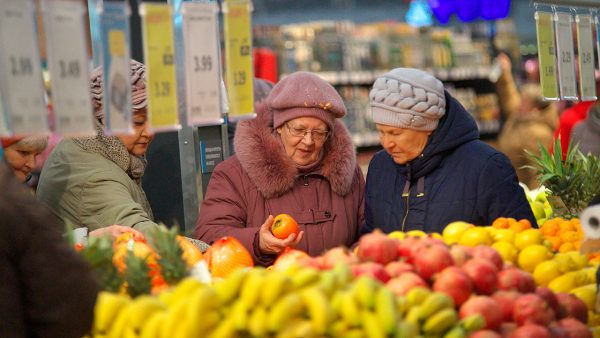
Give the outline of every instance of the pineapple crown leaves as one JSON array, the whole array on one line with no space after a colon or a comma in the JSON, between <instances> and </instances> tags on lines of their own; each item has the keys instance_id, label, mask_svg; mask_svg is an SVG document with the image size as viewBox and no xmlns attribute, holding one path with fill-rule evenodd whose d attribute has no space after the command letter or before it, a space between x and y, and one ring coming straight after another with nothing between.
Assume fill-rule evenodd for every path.
<instances>
[{"instance_id":1,"label":"pineapple crown leaves","mask_svg":"<svg viewBox=\"0 0 600 338\"><path fill-rule=\"evenodd\" d=\"M151 231L152 246L159 256L157 261L160 266L163 278L169 285L173 285L188 275L187 265L183 259L183 251L178 242L177 238L179 231L177 226L168 229L162 224Z\"/></svg>"},{"instance_id":2,"label":"pineapple crown leaves","mask_svg":"<svg viewBox=\"0 0 600 338\"><path fill-rule=\"evenodd\" d=\"M124 280L127 284L127 292L132 297L136 297L143 294L150 294L152 287L150 273L150 268L147 263L148 257L138 257L131 251L129 251L125 257L126 269L123 276Z\"/></svg>"},{"instance_id":3,"label":"pineapple crown leaves","mask_svg":"<svg viewBox=\"0 0 600 338\"><path fill-rule=\"evenodd\" d=\"M92 269L99 279L103 290L111 292L118 292L122 282L122 278L119 273L117 268L113 264L112 260L114 252L112 241L107 237L103 237L95 238L93 237L89 239L88 245L83 248L80 253L85 261L90 265Z\"/></svg>"}]
</instances>

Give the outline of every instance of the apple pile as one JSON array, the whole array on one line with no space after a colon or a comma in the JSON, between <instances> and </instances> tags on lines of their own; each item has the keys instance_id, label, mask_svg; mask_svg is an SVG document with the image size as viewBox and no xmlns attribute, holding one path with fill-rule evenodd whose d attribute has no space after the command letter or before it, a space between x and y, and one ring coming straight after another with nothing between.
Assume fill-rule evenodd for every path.
<instances>
[{"instance_id":1,"label":"apple pile","mask_svg":"<svg viewBox=\"0 0 600 338\"><path fill-rule=\"evenodd\" d=\"M344 262L350 266L354 276L368 276L384 283L397 297L405 297L413 288L427 288L435 292L442 292L450 296L461 319L478 313L485 318L485 327L481 332L477 332L470 337L592 337L591 332L585 324L588 318L587 308L584 302L572 295L565 293L555 293L547 287L537 287L531 274L509 264L505 264L499 253L490 247L482 245L471 247L456 245L448 246L442 240L428 237L424 238L407 237L403 240L391 238L380 232L374 232L362 237L355 255L347 250L340 248L330 250L322 256L309 259L306 264L323 269L331 268L336 263Z\"/></svg>"}]
</instances>

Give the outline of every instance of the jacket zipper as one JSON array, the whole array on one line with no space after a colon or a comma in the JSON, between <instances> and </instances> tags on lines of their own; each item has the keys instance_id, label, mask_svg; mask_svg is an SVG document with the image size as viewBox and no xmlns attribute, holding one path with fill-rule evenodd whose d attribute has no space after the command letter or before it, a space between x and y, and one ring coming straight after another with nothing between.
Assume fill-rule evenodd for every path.
<instances>
[{"instance_id":1,"label":"jacket zipper","mask_svg":"<svg viewBox=\"0 0 600 338\"><path fill-rule=\"evenodd\" d=\"M403 233L405 230L405 223L409 212L409 208L410 192L412 188L412 185L409 189L408 193L404 194L403 193L403 197L406 197L406 207L405 214L402 221L401 230Z\"/></svg>"}]
</instances>

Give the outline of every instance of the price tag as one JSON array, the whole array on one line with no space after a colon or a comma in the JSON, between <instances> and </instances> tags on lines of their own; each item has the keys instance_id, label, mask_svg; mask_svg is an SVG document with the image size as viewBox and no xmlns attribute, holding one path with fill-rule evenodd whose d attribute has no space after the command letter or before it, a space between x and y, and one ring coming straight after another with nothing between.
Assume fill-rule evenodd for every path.
<instances>
[{"instance_id":1,"label":"price tag","mask_svg":"<svg viewBox=\"0 0 600 338\"><path fill-rule=\"evenodd\" d=\"M550 100L554 100L558 99L557 73L556 68L556 55L554 37L554 28L552 20L552 14L544 12L535 12L539 62L540 66L540 81L543 98Z\"/></svg>"},{"instance_id":2,"label":"price tag","mask_svg":"<svg viewBox=\"0 0 600 338\"><path fill-rule=\"evenodd\" d=\"M10 133L8 129L5 112L4 107L4 105L1 94L0 96L0 136L10 136Z\"/></svg>"},{"instance_id":3,"label":"price tag","mask_svg":"<svg viewBox=\"0 0 600 338\"><path fill-rule=\"evenodd\" d=\"M249 0L240 0L238 1L227 1L223 3L226 62L226 75L230 108L229 113L232 118L250 115L254 113L253 90L253 74L251 24L250 19L251 5Z\"/></svg>"},{"instance_id":4,"label":"price tag","mask_svg":"<svg viewBox=\"0 0 600 338\"><path fill-rule=\"evenodd\" d=\"M183 2L182 7L184 48L185 52L187 119L189 125L222 124L222 111L220 95L220 81L219 48L217 19L218 7L216 2L203 3Z\"/></svg>"},{"instance_id":5,"label":"price tag","mask_svg":"<svg viewBox=\"0 0 600 338\"><path fill-rule=\"evenodd\" d=\"M594 41L592 33L592 19L591 15L576 15L578 52L579 80L580 95L582 101L589 101L596 100L595 69L594 45Z\"/></svg>"},{"instance_id":6,"label":"price tag","mask_svg":"<svg viewBox=\"0 0 600 338\"><path fill-rule=\"evenodd\" d=\"M89 86L90 80L88 66L88 58L85 35L86 29L84 17L85 9L83 3L63 0L44 0L43 5L45 33L48 55L48 65L52 87L52 100L56 118L56 132L61 135L78 136L95 134Z\"/></svg>"},{"instance_id":7,"label":"price tag","mask_svg":"<svg viewBox=\"0 0 600 338\"><path fill-rule=\"evenodd\" d=\"M7 122L7 127L13 134L40 134L49 132L47 109L44 98L44 91L34 16L35 9L32 0L0 0L0 87L5 103Z\"/></svg>"},{"instance_id":8,"label":"price tag","mask_svg":"<svg viewBox=\"0 0 600 338\"><path fill-rule=\"evenodd\" d=\"M124 2L104 2L100 20L101 24L101 37L104 42L102 46L103 80L104 93L103 100L103 106L105 117L105 129L108 134L117 133L126 133L131 132L131 99L130 68L129 62L130 56L129 48L130 34L129 20L130 14L129 6Z\"/></svg>"},{"instance_id":9,"label":"price tag","mask_svg":"<svg viewBox=\"0 0 600 338\"><path fill-rule=\"evenodd\" d=\"M141 3L140 8L140 14L142 18L144 45L144 53L147 69L148 110L152 127L156 130L171 130L179 128L178 109L176 88L175 56L172 13L171 5L159 3Z\"/></svg>"},{"instance_id":10,"label":"price tag","mask_svg":"<svg viewBox=\"0 0 600 338\"><path fill-rule=\"evenodd\" d=\"M572 17L570 13L558 12L554 14L557 49L559 82L560 98L568 100L578 100L577 91L575 69L574 47L572 31Z\"/></svg>"}]
</instances>

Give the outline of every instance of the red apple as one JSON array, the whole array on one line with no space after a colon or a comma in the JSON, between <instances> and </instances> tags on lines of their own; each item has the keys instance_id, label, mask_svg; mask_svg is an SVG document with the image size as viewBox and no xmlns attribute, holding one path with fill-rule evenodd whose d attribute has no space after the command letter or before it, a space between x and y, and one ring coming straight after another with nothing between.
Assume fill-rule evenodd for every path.
<instances>
[{"instance_id":1,"label":"red apple","mask_svg":"<svg viewBox=\"0 0 600 338\"><path fill-rule=\"evenodd\" d=\"M364 262L351 267L352 272L355 277L365 275L378 280L384 283L388 282L391 278L385 269L383 265L377 263L371 262Z\"/></svg>"},{"instance_id":2,"label":"red apple","mask_svg":"<svg viewBox=\"0 0 600 338\"><path fill-rule=\"evenodd\" d=\"M357 255L362 262L366 262L370 261L385 265L390 262L395 261L398 257L397 243L398 241L385 235L380 231L377 230L365 235L360 238L358 251Z\"/></svg>"},{"instance_id":3,"label":"red apple","mask_svg":"<svg viewBox=\"0 0 600 338\"><path fill-rule=\"evenodd\" d=\"M518 291L522 293L528 293L535 292L536 285L534 280L531 274L514 267L509 267L504 269L498 273L498 288L502 290L514 290Z\"/></svg>"},{"instance_id":4,"label":"red apple","mask_svg":"<svg viewBox=\"0 0 600 338\"><path fill-rule=\"evenodd\" d=\"M447 248L440 245L427 245L422 248L414 258L414 262L415 270L423 279L428 280L435 274L454 264L453 260Z\"/></svg>"},{"instance_id":5,"label":"red apple","mask_svg":"<svg viewBox=\"0 0 600 338\"><path fill-rule=\"evenodd\" d=\"M433 286L433 290L446 293L452 297L456 306L458 307L464 303L471 295L473 291L473 284L469 276L459 267L452 266L445 269L436 276Z\"/></svg>"},{"instance_id":6,"label":"red apple","mask_svg":"<svg viewBox=\"0 0 600 338\"><path fill-rule=\"evenodd\" d=\"M499 304L495 300L490 297L484 296L475 296L467 300L460 308L459 313L461 319L475 314L481 314L485 318L486 324L484 329L495 330L499 328L502 322L502 313L499 309Z\"/></svg>"},{"instance_id":7,"label":"red apple","mask_svg":"<svg viewBox=\"0 0 600 338\"><path fill-rule=\"evenodd\" d=\"M504 263L501 255L494 249L489 246L485 245L478 245L472 249L472 258L479 258L487 260L494 264L498 270L498 271L502 270Z\"/></svg>"},{"instance_id":8,"label":"red apple","mask_svg":"<svg viewBox=\"0 0 600 338\"><path fill-rule=\"evenodd\" d=\"M478 294L486 295L490 295L496 290L498 281L497 278L498 272L495 266L489 261L477 258L472 258L462 266L463 269L471 279L473 281L474 287Z\"/></svg>"},{"instance_id":9,"label":"red apple","mask_svg":"<svg viewBox=\"0 0 600 338\"><path fill-rule=\"evenodd\" d=\"M583 323L587 323L588 317L587 307L584 302L575 296L571 294L563 293L557 293L556 295L559 305L559 310L557 316L560 319L564 318L569 317L575 318Z\"/></svg>"},{"instance_id":10,"label":"red apple","mask_svg":"<svg viewBox=\"0 0 600 338\"><path fill-rule=\"evenodd\" d=\"M559 317L559 308L560 308L558 300L555 293L550 289L547 287L537 287L535 293L537 294L544 299L549 306L554 312L557 319L561 319Z\"/></svg>"},{"instance_id":11,"label":"red apple","mask_svg":"<svg viewBox=\"0 0 600 338\"><path fill-rule=\"evenodd\" d=\"M472 250L473 248L465 246L459 245L454 245L450 247L450 253L453 258L454 262L456 266L461 266L467 261L472 258Z\"/></svg>"},{"instance_id":12,"label":"red apple","mask_svg":"<svg viewBox=\"0 0 600 338\"><path fill-rule=\"evenodd\" d=\"M527 324L518 328L512 332L509 338L551 338L549 331L544 327L539 325L531 324Z\"/></svg>"},{"instance_id":13,"label":"red apple","mask_svg":"<svg viewBox=\"0 0 600 338\"><path fill-rule=\"evenodd\" d=\"M565 318L558 321L558 325L566 332L566 337L571 338L592 338L592 334L587 326L579 321L573 318Z\"/></svg>"},{"instance_id":14,"label":"red apple","mask_svg":"<svg viewBox=\"0 0 600 338\"><path fill-rule=\"evenodd\" d=\"M469 338L502 338L502 334L501 336L498 332L491 330L478 330L480 331L476 331L469 335Z\"/></svg>"},{"instance_id":15,"label":"red apple","mask_svg":"<svg viewBox=\"0 0 600 338\"><path fill-rule=\"evenodd\" d=\"M326 251L322 256L322 264L324 269L329 269L333 268L336 264L345 264L351 266L358 263L358 258L350 252L347 248L343 247L336 247Z\"/></svg>"},{"instance_id":16,"label":"red apple","mask_svg":"<svg viewBox=\"0 0 600 338\"><path fill-rule=\"evenodd\" d=\"M417 286L428 287L427 283L418 275L412 272L405 272L398 277L390 279L386 284L386 285L392 292L398 296L404 296L408 291Z\"/></svg>"},{"instance_id":17,"label":"red apple","mask_svg":"<svg viewBox=\"0 0 600 338\"><path fill-rule=\"evenodd\" d=\"M500 327L499 331L503 337L508 337L517 329L517 325L513 322L511 321L509 322L503 322Z\"/></svg>"},{"instance_id":18,"label":"red apple","mask_svg":"<svg viewBox=\"0 0 600 338\"><path fill-rule=\"evenodd\" d=\"M523 295L516 299L513 305L513 321L519 325L532 324L547 325L554 320L554 313L547 303L538 294L530 293Z\"/></svg>"},{"instance_id":19,"label":"red apple","mask_svg":"<svg viewBox=\"0 0 600 338\"><path fill-rule=\"evenodd\" d=\"M493 299L497 301L500 306L501 311L503 315L503 319L506 323L512 321L513 317L513 307L515 300L521 295L515 291L510 291L500 290L495 292L492 296Z\"/></svg>"},{"instance_id":20,"label":"red apple","mask_svg":"<svg viewBox=\"0 0 600 338\"><path fill-rule=\"evenodd\" d=\"M558 322L555 321L551 323L547 327L551 337L554 338L567 338L568 336L567 332L564 328L560 326Z\"/></svg>"},{"instance_id":21,"label":"red apple","mask_svg":"<svg viewBox=\"0 0 600 338\"><path fill-rule=\"evenodd\" d=\"M406 272L412 272L414 271L414 267L412 265L402 261L396 261L388 263L385 267L385 269L392 278L397 277L403 273Z\"/></svg>"}]
</instances>

